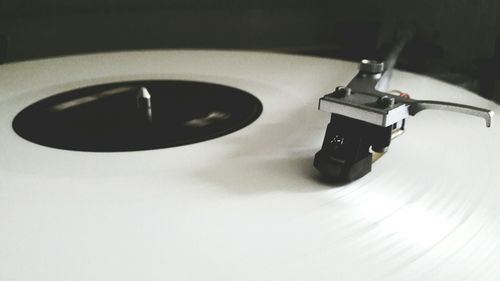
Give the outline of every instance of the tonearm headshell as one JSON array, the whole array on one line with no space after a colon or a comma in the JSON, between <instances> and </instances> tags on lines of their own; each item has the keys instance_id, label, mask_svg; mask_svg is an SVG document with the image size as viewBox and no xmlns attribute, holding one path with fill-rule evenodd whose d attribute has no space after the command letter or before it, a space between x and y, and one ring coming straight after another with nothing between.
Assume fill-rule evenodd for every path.
<instances>
[{"instance_id":1,"label":"tonearm headshell","mask_svg":"<svg viewBox=\"0 0 500 281\"><path fill-rule=\"evenodd\" d=\"M397 58L403 47L411 37L410 33L402 35L384 61L362 60L359 66L359 73L345 86L339 86L333 92L326 95L319 100L319 110L331 113L331 119L328 125L321 150L315 154L314 165L325 177L339 181L351 181L359 178L370 172L374 153L383 153L387 151L392 139L405 131L405 119L427 109L438 109L459 112L484 118L487 128L491 126L493 112L486 109L460 104L439 101L411 99L407 94L386 92L391 73Z\"/></svg>"}]
</instances>

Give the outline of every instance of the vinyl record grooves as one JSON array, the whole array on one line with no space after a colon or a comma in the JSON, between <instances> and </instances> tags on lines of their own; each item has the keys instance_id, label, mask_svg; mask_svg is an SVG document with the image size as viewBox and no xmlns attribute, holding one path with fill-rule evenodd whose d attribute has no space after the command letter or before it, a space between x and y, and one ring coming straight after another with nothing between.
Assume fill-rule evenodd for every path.
<instances>
[{"instance_id":1,"label":"vinyl record grooves","mask_svg":"<svg viewBox=\"0 0 500 281\"><path fill-rule=\"evenodd\" d=\"M195 280L246 281L265 280L310 281L343 280L349 281L500 280L500 153L499 106L468 91L422 76L399 71L393 73L391 88L410 93L412 98L455 102L492 109L496 114L491 129L484 128L484 120L462 114L430 110L408 120L404 134L393 141L388 152L375 162L370 173L350 183L339 185L324 181L313 167L313 158L322 143L330 116L318 111L318 98L349 81L358 72L356 63L311 57L249 52L213 51L139 51L67 57L2 65L0 80L0 280L66 281L71 280ZM25 109L44 114L61 92L63 105L71 91L111 85L112 89L133 85L133 93L123 93L127 106L136 109L136 86L151 91L154 124L159 96L153 85L162 81L190 87L193 80L212 92L204 93L215 99L201 104L201 110L190 116L190 106L168 109L187 115L174 124L205 124L211 111L229 112L236 120L216 131L219 137L185 146L117 153L97 153L100 144L86 151L50 148L72 143L71 138L57 145L28 139L13 121ZM33 122L42 130L47 128L46 117L26 119L19 124ZM131 131L122 130L127 140L109 138L119 146L127 142ZM218 94L231 104L219 108ZM260 102L265 109L259 117ZM129 142L121 150L131 149Z\"/></svg>"}]
</instances>

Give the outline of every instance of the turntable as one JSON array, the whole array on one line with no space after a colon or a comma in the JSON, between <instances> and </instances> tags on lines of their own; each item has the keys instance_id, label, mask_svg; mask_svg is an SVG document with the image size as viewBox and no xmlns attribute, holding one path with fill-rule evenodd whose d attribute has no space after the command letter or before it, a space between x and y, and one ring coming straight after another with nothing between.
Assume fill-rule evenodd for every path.
<instances>
[{"instance_id":1,"label":"turntable","mask_svg":"<svg viewBox=\"0 0 500 281\"><path fill-rule=\"evenodd\" d=\"M426 111L406 120L406 133L392 143L382 160L373 163L370 154L370 172L342 181L331 181L313 167L314 156L321 147L330 115L318 110L318 99L340 85L346 86L358 72L358 65L351 62L302 56L249 52L193 51L142 51L73 56L7 64L0 67L0 224L0 280L442 280L498 280L500 276L500 196L499 151L500 131L495 127L484 129L484 120L455 112ZM411 95L411 99L391 92L403 106L415 99L465 104L468 112L495 123L500 110L499 106L463 89L429 78L401 71L393 71L389 91L394 89ZM340 104L345 105L345 88L336 88L344 94L324 96L319 108L327 111ZM403 127L396 125L390 136Z\"/></svg>"}]
</instances>

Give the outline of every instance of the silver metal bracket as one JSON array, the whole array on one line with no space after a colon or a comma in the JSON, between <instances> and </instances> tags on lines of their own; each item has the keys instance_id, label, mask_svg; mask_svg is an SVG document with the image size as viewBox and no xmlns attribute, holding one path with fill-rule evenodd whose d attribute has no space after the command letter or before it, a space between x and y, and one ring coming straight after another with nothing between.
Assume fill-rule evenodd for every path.
<instances>
[{"instance_id":1,"label":"silver metal bracket","mask_svg":"<svg viewBox=\"0 0 500 281\"><path fill-rule=\"evenodd\" d=\"M382 91L381 88L386 88L387 84L386 73L377 71L383 71L383 63L367 60L363 60L360 65L360 71L352 81L345 87L337 87L334 92L326 95L319 100L319 109L326 112L338 114L376 125L386 127L394 124L403 120L409 116L413 116L424 110L433 109L452 111L479 117L485 119L487 128L491 126L494 112L488 109L481 108L462 104L440 101L411 99L407 96L402 96Z\"/></svg>"}]
</instances>

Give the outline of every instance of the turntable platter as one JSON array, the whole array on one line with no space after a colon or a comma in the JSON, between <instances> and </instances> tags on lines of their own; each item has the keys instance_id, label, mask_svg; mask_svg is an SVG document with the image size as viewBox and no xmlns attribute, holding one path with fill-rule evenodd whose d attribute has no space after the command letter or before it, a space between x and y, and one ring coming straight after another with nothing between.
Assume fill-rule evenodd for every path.
<instances>
[{"instance_id":1,"label":"turntable platter","mask_svg":"<svg viewBox=\"0 0 500 281\"><path fill-rule=\"evenodd\" d=\"M481 120L454 113L430 111L410 120L407 132L393 143L383 160L374 163L372 172L359 180L342 186L334 186L321 180L312 165L313 155L320 147L328 117L317 110L318 98L350 79L356 72L356 64L344 61L298 56L248 52L210 51L147 51L74 56L9 64L0 66L0 280L11 280L371 280L500 280L500 160L498 116L491 130L485 129ZM56 94L79 88L125 81L143 81L148 80L198 81L232 87L255 96L263 105L262 115L249 125L224 136L193 144L162 149L112 153L90 152L55 149L26 140L13 131L12 120L26 107ZM499 115L500 107L467 91L426 77L395 71L391 86L421 99L438 99L491 108Z\"/></svg>"}]
</instances>

